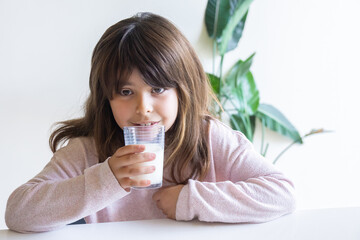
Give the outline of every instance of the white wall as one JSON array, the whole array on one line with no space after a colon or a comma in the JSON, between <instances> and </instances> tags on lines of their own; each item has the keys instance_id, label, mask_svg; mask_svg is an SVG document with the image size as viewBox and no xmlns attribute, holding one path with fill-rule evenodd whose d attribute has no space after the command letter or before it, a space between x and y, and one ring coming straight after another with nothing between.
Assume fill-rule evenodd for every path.
<instances>
[{"instance_id":1,"label":"white wall","mask_svg":"<svg viewBox=\"0 0 360 240\"><path fill-rule=\"evenodd\" d=\"M278 162L277 166L293 179L297 187L299 209L327 207L360 206L359 173L360 168L359 117L358 109L360 80L357 68L360 51L360 33L358 29L360 4L357 0L315 0L310 1L284 0L267 1L256 0L252 5L245 31L239 47L224 60L228 69L239 57L244 58L257 52L252 69L260 91L261 102L272 104L281 110L303 135L313 128L323 127L335 132L306 138L304 145L292 147ZM191 41L208 71L211 69L211 47L203 25L204 12L207 1L144 0L128 1L123 0L87 1L24 0L10 1L0 0L0 151L1 155L0 182L0 229L5 228L4 217L7 198L14 189L38 173L50 159L52 155L47 143L51 126L55 122L81 115L82 104L88 93L88 80L91 52L103 32L112 24L139 11L151 11L162 15L173 21ZM290 141L268 131L267 135L270 142L269 161ZM258 138L254 144L259 148Z\"/></svg>"}]
</instances>

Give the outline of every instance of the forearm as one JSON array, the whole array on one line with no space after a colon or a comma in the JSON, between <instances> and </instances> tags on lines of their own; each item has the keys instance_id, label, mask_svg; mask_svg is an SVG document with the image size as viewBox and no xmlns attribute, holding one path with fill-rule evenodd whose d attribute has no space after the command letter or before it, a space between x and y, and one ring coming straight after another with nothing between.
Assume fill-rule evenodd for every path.
<instances>
[{"instance_id":1,"label":"forearm","mask_svg":"<svg viewBox=\"0 0 360 240\"><path fill-rule=\"evenodd\" d=\"M16 189L9 198L6 211L6 223L10 229L21 232L40 232L52 230L63 226L86 216L94 213L127 194L118 184L115 178L108 174L112 174L106 162L105 163L94 166L86 170L84 174L76 177L67 179L47 180L36 178Z\"/></svg>"},{"instance_id":2,"label":"forearm","mask_svg":"<svg viewBox=\"0 0 360 240\"><path fill-rule=\"evenodd\" d=\"M264 222L269 221L295 210L295 198L292 184L280 175L270 175L262 177L253 178L235 183L229 181L214 183L190 180L188 185L185 186L179 196L176 213L177 220L190 220L197 217L200 221L215 222L228 222L232 223L245 222Z\"/></svg>"},{"instance_id":3,"label":"forearm","mask_svg":"<svg viewBox=\"0 0 360 240\"><path fill-rule=\"evenodd\" d=\"M7 206L5 218L7 226L13 230L21 232L40 232L52 230L65 225L80 218L86 211L83 209L78 208L81 203L84 203L84 195L77 193L78 187L84 180L84 175L76 178L55 182L51 181L39 182L40 183L32 182L26 183L14 191L9 198ZM72 189L66 190L67 186Z\"/></svg>"}]
</instances>

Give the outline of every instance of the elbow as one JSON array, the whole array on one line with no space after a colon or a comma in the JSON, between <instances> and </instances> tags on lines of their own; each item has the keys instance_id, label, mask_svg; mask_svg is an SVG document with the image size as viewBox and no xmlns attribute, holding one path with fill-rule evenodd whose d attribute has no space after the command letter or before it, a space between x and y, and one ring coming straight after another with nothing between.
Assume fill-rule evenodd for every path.
<instances>
[{"instance_id":1,"label":"elbow","mask_svg":"<svg viewBox=\"0 0 360 240\"><path fill-rule=\"evenodd\" d=\"M296 198L295 194L290 194L287 200L286 214L288 214L292 213L296 210L297 204Z\"/></svg>"},{"instance_id":2,"label":"elbow","mask_svg":"<svg viewBox=\"0 0 360 240\"><path fill-rule=\"evenodd\" d=\"M5 222L8 228L13 231L21 233L33 233L46 232L54 229L44 227L40 227L36 225L35 226L31 220L29 222L25 222L23 218L14 216L13 214L6 212L5 217Z\"/></svg>"},{"instance_id":3,"label":"elbow","mask_svg":"<svg viewBox=\"0 0 360 240\"><path fill-rule=\"evenodd\" d=\"M297 201L295 189L293 184L292 183L288 183L289 186L285 188L285 190L283 196L282 206L283 206L284 215L287 214L293 213L296 209L297 205Z\"/></svg>"},{"instance_id":4,"label":"elbow","mask_svg":"<svg viewBox=\"0 0 360 240\"><path fill-rule=\"evenodd\" d=\"M296 210L297 206L297 200L296 193L294 185L290 180L282 178L284 179L278 179L277 183L273 189L272 196L272 205L274 211L275 217L279 217L285 215L293 213Z\"/></svg>"},{"instance_id":5,"label":"elbow","mask_svg":"<svg viewBox=\"0 0 360 240\"><path fill-rule=\"evenodd\" d=\"M17 216L16 218L15 214L16 214L13 210L11 198L11 196L10 196L7 202L7 204L5 214L5 223L7 227L11 230L19 232L22 232L18 230Z\"/></svg>"},{"instance_id":6,"label":"elbow","mask_svg":"<svg viewBox=\"0 0 360 240\"><path fill-rule=\"evenodd\" d=\"M22 233L27 233L27 226L25 226L25 223L31 223L33 219L29 221L24 221L25 216L26 218L26 213L23 211L25 203L24 199L22 196L22 192L17 189L9 196L6 207L5 214L5 223L7 227L11 230Z\"/></svg>"},{"instance_id":7,"label":"elbow","mask_svg":"<svg viewBox=\"0 0 360 240\"><path fill-rule=\"evenodd\" d=\"M51 231L61 227L62 226L52 227L42 223L37 222L32 219L25 217L20 216L17 214L12 212L7 209L5 215L5 222L8 228L13 231L21 233L37 233Z\"/></svg>"},{"instance_id":8,"label":"elbow","mask_svg":"<svg viewBox=\"0 0 360 240\"><path fill-rule=\"evenodd\" d=\"M21 225L19 222L19 219L16 217L15 217L14 213L7 208L5 214L5 222L7 227L11 230L22 233L24 233L27 231L22 230Z\"/></svg>"},{"instance_id":9,"label":"elbow","mask_svg":"<svg viewBox=\"0 0 360 240\"><path fill-rule=\"evenodd\" d=\"M10 230L21 233L25 233L44 232L36 226L36 221L33 214L29 214L29 213L23 210L23 206L15 201L15 202L11 201L11 196L8 201L5 213L5 221L6 225Z\"/></svg>"},{"instance_id":10,"label":"elbow","mask_svg":"<svg viewBox=\"0 0 360 240\"><path fill-rule=\"evenodd\" d=\"M25 215L27 214L22 211L23 207L24 201L17 201L15 197L16 193L16 191L14 191L9 197L7 202L5 214L5 222L7 227L11 230L22 233L27 233L27 226L25 226L26 221L24 221ZM26 222L28 222L28 224L32 222L31 220Z\"/></svg>"},{"instance_id":11,"label":"elbow","mask_svg":"<svg viewBox=\"0 0 360 240\"><path fill-rule=\"evenodd\" d=\"M15 231L21 233L28 233L33 231L26 230L29 228L23 224L23 218L18 216L18 211L14 210L8 204L5 214L5 221L6 225L10 230Z\"/></svg>"}]
</instances>

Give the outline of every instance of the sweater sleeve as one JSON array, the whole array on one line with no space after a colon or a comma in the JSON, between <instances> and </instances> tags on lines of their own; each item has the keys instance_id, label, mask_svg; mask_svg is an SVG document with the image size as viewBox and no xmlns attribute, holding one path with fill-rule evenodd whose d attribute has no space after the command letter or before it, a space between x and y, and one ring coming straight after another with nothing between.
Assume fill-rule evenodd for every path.
<instances>
[{"instance_id":1,"label":"sweater sleeve","mask_svg":"<svg viewBox=\"0 0 360 240\"><path fill-rule=\"evenodd\" d=\"M234 131L221 123L217 122L211 124L209 137L212 162L211 167L205 181L201 182L197 180L189 180L187 185L184 186L179 196L176 209L176 219L188 221L196 218L201 221L214 222L223 222L234 223L247 222L256 223L269 221L281 216L292 212L295 208L294 186L291 181L287 178L278 170L272 164L267 162L262 156L255 151L252 145L242 133Z\"/></svg>"},{"instance_id":2,"label":"sweater sleeve","mask_svg":"<svg viewBox=\"0 0 360 240\"><path fill-rule=\"evenodd\" d=\"M14 231L23 232L40 232L52 230L58 228L94 213L128 194L118 183L109 166L107 161L101 163L97 163L97 158L92 153L95 149L90 149L92 146L89 139L72 139L67 146L57 151L51 160L39 174L29 181L15 190L9 197L6 210L5 219L7 226Z\"/></svg>"}]
</instances>

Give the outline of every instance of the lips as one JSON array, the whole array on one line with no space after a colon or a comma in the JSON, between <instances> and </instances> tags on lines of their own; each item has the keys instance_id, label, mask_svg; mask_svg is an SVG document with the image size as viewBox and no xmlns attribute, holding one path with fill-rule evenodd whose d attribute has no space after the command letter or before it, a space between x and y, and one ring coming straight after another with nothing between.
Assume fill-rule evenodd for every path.
<instances>
[{"instance_id":1,"label":"lips","mask_svg":"<svg viewBox=\"0 0 360 240\"><path fill-rule=\"evenodd\" d=\"M132 123L136 126L151 126L155 125L159 123L159 121L155 122L146 122L136 123Z\"/></svg>"}]
</instances>

